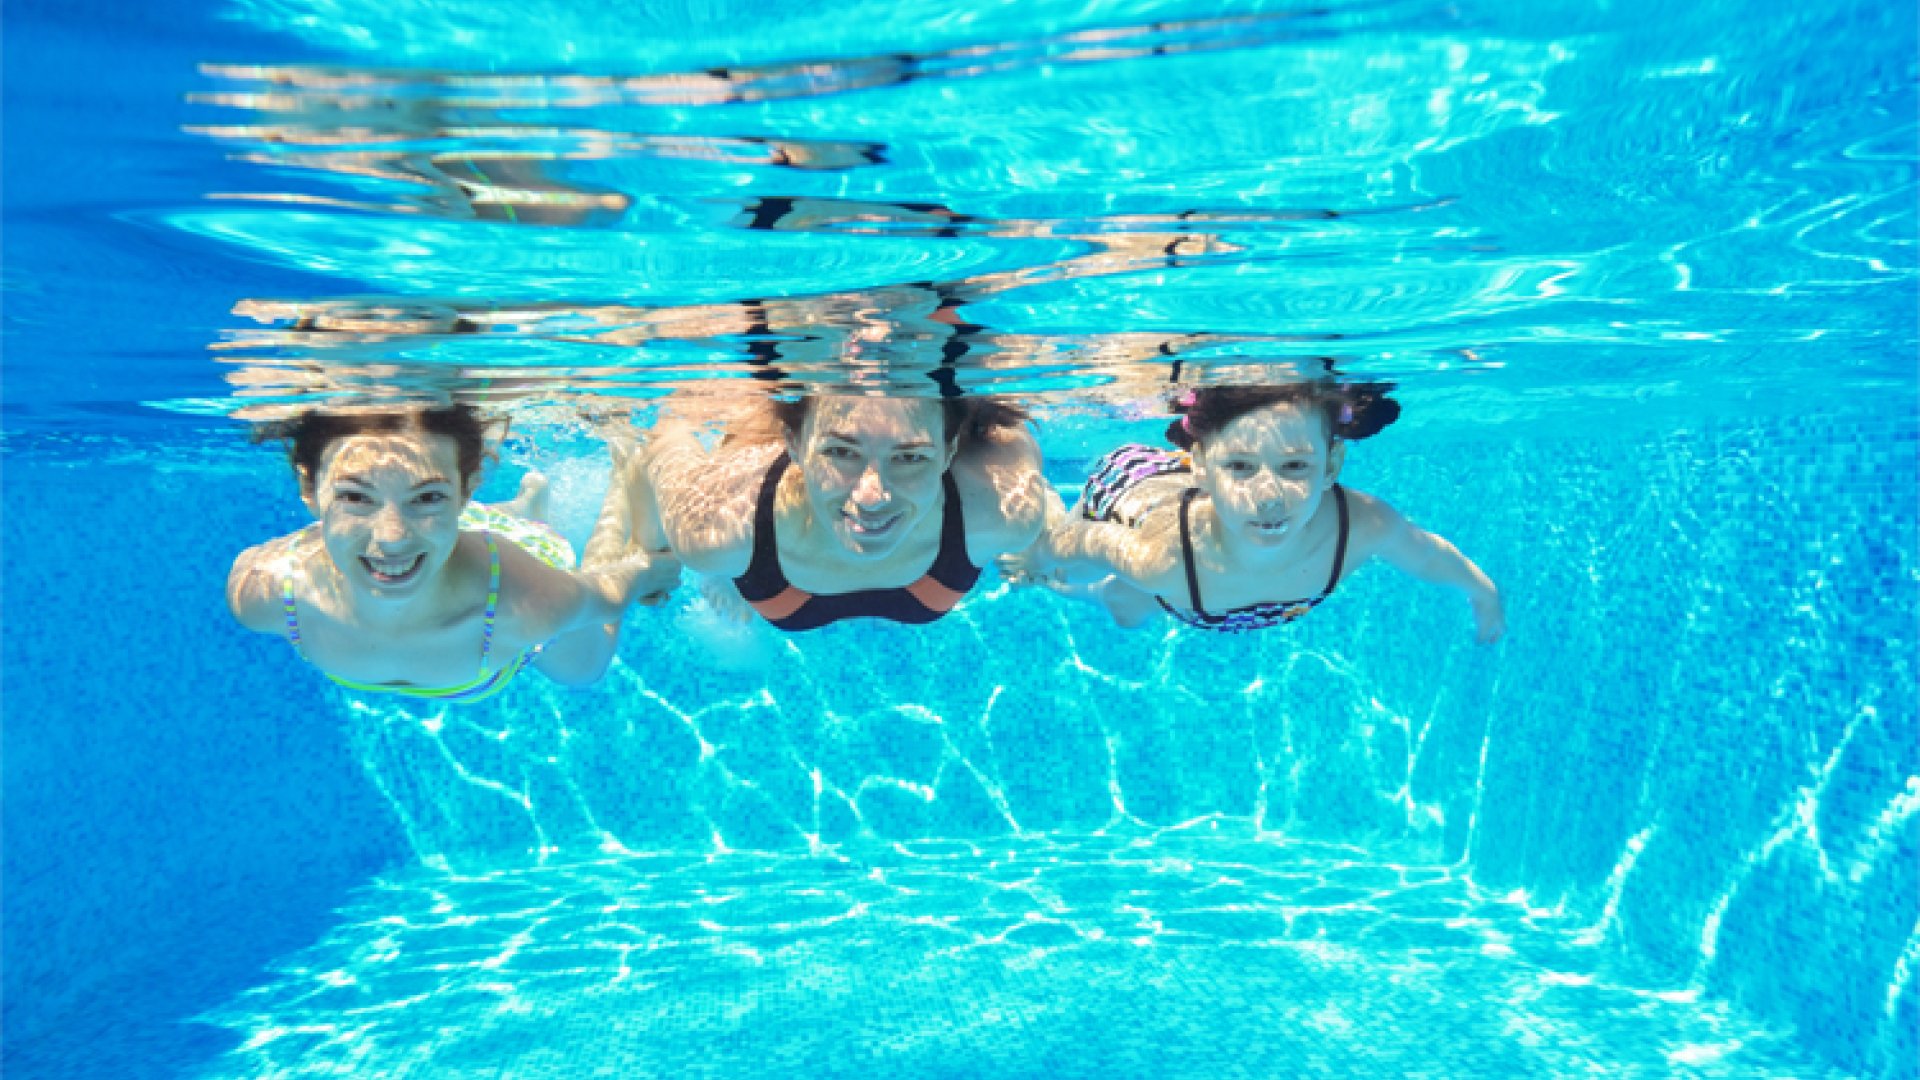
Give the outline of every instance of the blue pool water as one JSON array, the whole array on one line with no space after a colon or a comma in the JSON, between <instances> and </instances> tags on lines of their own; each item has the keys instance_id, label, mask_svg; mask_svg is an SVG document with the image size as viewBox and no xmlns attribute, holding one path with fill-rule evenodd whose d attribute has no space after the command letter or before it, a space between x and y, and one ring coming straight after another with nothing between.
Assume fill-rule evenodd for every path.
<instances>
[{"instance_id":1,"label":"blue pool water","mask_svg":"<svg viewBox=\"0 0 1920 1080\"><path fill-rule=\"evenodd\" d=\"M1203 8L1187 3L593 5L244 0L204 11L26 3L7 9L0 689L4 706L4 1071L9 1077L264 1076L1912 1077L1920 1074L1920 419L1916 94L1920 16L1903 5L1371 3ZM1509 639L1484 649L1455 598L1370 568L1300 624L1243 638L1114 629L1099 611L986 580L953 616L924 628L846 624L800 638L716 623L690 595L633 614L609 678L582 691L527 678L487 705L449 710L348 695L227 617L220 588L235 552L305 520L280 456L244 443L244 419L367 395L478 394L516 423L482 497L504 497L528 467L553 478L557 525L582 538L607 472L582 416L784 379L926 390L928 371L1030 403L1060 486L1118 441L1156 438L1170 384L1322 362L1398 383L1405 419L1352 451L1344 477L1469 551L1507 595Z\"/></svg>"}]
</instances>

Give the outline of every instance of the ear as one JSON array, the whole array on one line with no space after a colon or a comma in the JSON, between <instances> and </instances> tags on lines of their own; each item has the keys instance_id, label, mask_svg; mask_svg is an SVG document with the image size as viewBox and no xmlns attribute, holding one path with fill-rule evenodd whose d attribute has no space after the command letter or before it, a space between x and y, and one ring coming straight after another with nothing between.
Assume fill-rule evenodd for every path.
<instances>
[{"instance_id":1,"label":"ear","mask_svg":"<svg viewBox=\"0 0 1920 1080\"><path fill-rule=\"evenodd\" d=\"M1336 439L1333 444L1328 454L1326 476L1329 483L1336 481L1343 465L1347 445L1347 441L1343 439Z\"/></svg>"},{"instance_id":2,"label":"ear","mask_svg":"<svg viewBox=\"0 0 1920 1080\"><path fill-rule=\"evenodd\" d=\"M295 468L300 492L300 499L317 520L322 514L318 501L313 478L305 466Z\"/></svg>"},{"instance_id":3,"label":"ear","mask_svg":"<svg viewBox=\"0 0 1920 1080\"><path fill-rule=\"evenodd\" d=\"M1205 487L1208 483L1208 471L1204 455L1199 445L1197 444L1188 451L1188 457L1192 467L1192 475L1196 486Z\"/></svg>"},{"instance_id":4,"label":"ear","mask_svg":"<svg viewBox=\"0 0 1920 1080\"><path fill-rule=\"evenodd\" d=\"M959 449L960 443L960 437L956 435L947 441L942 471L950 469Z\"/></svg>"}]
</instances>

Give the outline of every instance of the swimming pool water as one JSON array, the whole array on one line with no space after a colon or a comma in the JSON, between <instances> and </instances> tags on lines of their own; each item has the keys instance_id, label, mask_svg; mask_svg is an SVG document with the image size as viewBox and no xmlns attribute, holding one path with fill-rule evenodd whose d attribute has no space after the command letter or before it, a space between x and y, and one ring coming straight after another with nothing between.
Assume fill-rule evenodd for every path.
<instances>
[{"instance_id":1,"label":"swimming pool water","mask_svg":"<svg viewBox=\"0 0 1920 1080\"><path fill-rule=\"evenodd\" d=\"M1235 8L1236 23L1172 4L903 7L544 6L541 11L283 0L200 13L9 9L4 452L5 1071L20 1076L1613 1076L1913 1076L1920 1067L1920 725L1917 696L1914 14L1870 5L1534 8L1393 5ZM1168 357L1226 376L1231 356L1317 360L1400 381L1407 420L1352 452L1347 477L1471 552L1509 596L1510 640L1479 650L1452 599L1371 570L1287 632L1224 640L1112 629L1099 614L993 583L931 627L842 626L801 638L713 626L690 597L631 615L615 671L588 691L527 684L487 707L442 711L338 694L274 642L230 627L218 588L234 551L303 520L276 454L243 446L229 413L379 388L514 383L516 432L485 496L534 466L554 477L558 524L584 531L605 472L576 414L743 377L756 335L692 306L785 296L775 362L799 383L850 379L836 347L862 327L915 380L950 338L920 322L925 282L966 283L963 385L1029 395L1062 486L1112 442L1154 435ZM450 165L538 152L568 189L628 201L563 225L500 219ZM648 75L754 65L768 99L716 105ZM817 200L797 231L744 229L738 216L769 197ZM859 206L934 202L968 216L949 235ZM329 86L290 87L250 65L324 65ZM455 335L446 312L513 314ZM296 309L350 331L300 331ZM800 78L779 64L840 57Z\"/></svg>"}]
</instances>

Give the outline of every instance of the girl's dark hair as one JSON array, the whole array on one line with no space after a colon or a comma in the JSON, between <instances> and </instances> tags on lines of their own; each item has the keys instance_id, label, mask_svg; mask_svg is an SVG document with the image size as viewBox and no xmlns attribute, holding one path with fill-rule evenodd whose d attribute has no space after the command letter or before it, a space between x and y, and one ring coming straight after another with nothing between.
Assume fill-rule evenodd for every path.
<instances>
[{"instance_id":1,"label":"girl's dark hair","mask_svg":"<svg viewBox=\"0 0 1920 1080\"><path fill-rule=\"evenodd\" d=\"M1401 412L1399 403L1388 396L1395 384L1382 382L1346 383L1323 380L1264 386L1224 386L1194 390L1176 400L1172 408L1178 417L1167 427L1167 440L1182 449L1191 449L1249 412L1276 404L1296 404L1317 408L1326 421L1330 439L1357 440L1372 436L1396 420Z\"/></svg>"},{"instance_id":2,"label":"girl's dark hair","mask_svg":"<svg viewBox=\"0 0 1920 1080\"><path fill-rule=\"evenodd\" d=\"M943 413L943 437L950 442L957 437L962 449L981 441L997 430L1018 427L1029 420L1029 414L1021 408L992 399L980 397L944 397L937 399ZM794 399L772 399L773 415L779 426L797 436L811 410L815 396L807 396Z\"/></svg>"},{"instance_id":3,"label":"girl's dark hair","mask_svg":"<svg viewBox=\"0 0 1920 1080\"><path fill-rule=\"evenodd\" d=\"M309 492L318 475L327 446L338 439L371 434L417 433L450 437L456 443L461 485L464 491L480 471L486 455L486 425L472 406L454 405L439 408L359 412L337 412L309 411L292 419L260 425L253 433L253 442L285 441L289 459L300 479L303 492Z\"/></svg>"}]
</instances>

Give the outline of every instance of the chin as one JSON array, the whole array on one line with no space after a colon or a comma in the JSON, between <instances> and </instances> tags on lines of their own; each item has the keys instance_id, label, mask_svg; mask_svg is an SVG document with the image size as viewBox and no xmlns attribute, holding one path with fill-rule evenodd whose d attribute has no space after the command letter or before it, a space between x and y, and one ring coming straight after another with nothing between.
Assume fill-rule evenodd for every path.
<instances>
[{"instance_id":1,"label":"chin","mask_svg":"<svg viewBox=\"0 0 1920 1080\"><path fill-rule=\"evenodd\" d=\"M857 537L849 531L843 531L841 537L843 549L855 558L876 560L892 553L898 545L898 537L893 535L870 539ZM892 532L899 533L901 528L896 526Z\"/></svg>"},{"instance_id":2,"label":"chin","mask_svg":"<svg viewBox=\"0 0 1920 1080\"><path fill-rule=\"evenodd\" d=\"M856 558L877 559L892 553L912 530L918 518L910 512L902 512L885 531L877 535L857 532L844 516L838 522L836 531L843 548Z\"/></svg>"},{"instance_id":3,"label":"chin","mask_svg":"<svg viewBox=\"0 0 1920 1080\"><path fill-rule=\"evenodd\" d=\"M420 590L425 575L419 574L407 581L396 583L388 583L370 579L363 580L363 591L377 599L402 599L413 595Z\"/></svg>"},{"instance_id":4,"label":"chin","mask_svg":"<svg viewBox=\"0 0 1920 1080\"><path fill-rule=\"evenodd\" d=\"M445 565L445 556L436 557L435 553L427 552L414 572L405 579L398 581L383 581L374 577L369 569L363 564L357 567L358 573L352 576L356 579L361 591L370 597L381 600L402 600L420 593Z\"/></svg>"}]
</instances>

